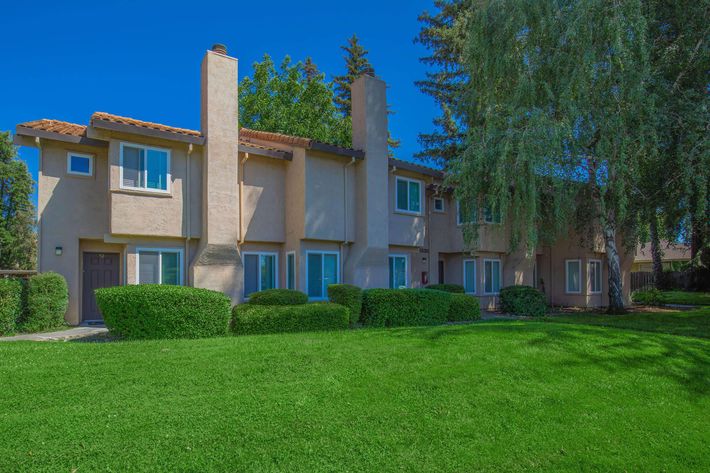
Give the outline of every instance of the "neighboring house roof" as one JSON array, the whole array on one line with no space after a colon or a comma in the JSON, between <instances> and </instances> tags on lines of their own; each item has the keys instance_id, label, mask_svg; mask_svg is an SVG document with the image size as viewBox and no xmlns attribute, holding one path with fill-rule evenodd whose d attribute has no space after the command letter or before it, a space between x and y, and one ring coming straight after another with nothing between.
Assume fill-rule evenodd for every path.
<instances>
[{"instance_id":1,"label":"neighboring house roof","mask_svg":"<svg viewBox=\"0 0 710 473\"><path fill-rule=\"evenodd\" d=\"M667 240L661 240L660 245L662 252L662 261L690 261L690 248L687 244L671 242ZM644 243L637 246L634 262L652 262L651 248L650 243Z\"/></svg>"},{"instance_id":2,"label":"neighboring house roof","mask_svg":"<svg viewBox=\"0 0 710 473\"><path fill-rule=\"evenodd\" d=\"M273 132L269 132L244 128L240 128L240 137L248 140L253 139L274 142L318 151L329 152L359 159L363 159L365 155L364 151L340 146L315 140L309 138Z\"/></svg>"},{"instance_id":3,"label":"neighboring house roof","mask_svg":"<svg viewBox=\"0 0 710 473\"><path fill-rule=\"evenodd\" d=\"M444 172L433 168L415 163L394 158L389 158L389 165L393 168L406 170L423 174L431 176L436 178L443 179L444 177Z\"/></svg>"}]
</instances>

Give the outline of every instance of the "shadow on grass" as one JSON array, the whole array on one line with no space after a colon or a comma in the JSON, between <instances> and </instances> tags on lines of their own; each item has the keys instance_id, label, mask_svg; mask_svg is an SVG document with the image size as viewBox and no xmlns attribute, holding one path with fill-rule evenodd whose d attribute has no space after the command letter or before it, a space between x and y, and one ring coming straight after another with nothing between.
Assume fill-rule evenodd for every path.
<instances>
[{"instance_id":1,"label":"shadow on grass","mask_svg":"<svg viewBox=\"0 0 710 473\"><path fill-rule=\"evenodd\" d=\"M624 330L610 330L606 328L566 323L512 322L492 322L471 325L428 328L411 328L391 330L388 336L418 338L426 342L435 344L446 343L475 333L501 339L502 344L516 339L528 346L545 349L552 355L548 362L553 364L557 363L560 368L581 367L594 368L617 374L638 370L671 380L684 387L692 397L697 398L710 395L710 342L700 339Z\"/></svg>"}]
</instances>

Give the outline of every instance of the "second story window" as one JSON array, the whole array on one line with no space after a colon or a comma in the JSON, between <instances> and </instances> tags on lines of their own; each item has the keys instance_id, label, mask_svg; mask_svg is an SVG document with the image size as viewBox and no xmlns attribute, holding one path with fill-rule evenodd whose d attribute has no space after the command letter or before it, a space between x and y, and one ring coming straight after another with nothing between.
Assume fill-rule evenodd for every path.
<instances>
[{"instance_id":1,"label":"second story window","mask_svg":"<svg viewBox=\"0 0 710 473\"><path fill-rule=\"evenodd\" d=\"M82 176L93 176L93 155L69 152L67 156L67 173L70 174Z\"/></svg>"},{"instance_id":2,"label":"second story window","mask_svg":"<svg viewBox=\"0 0 710 473\"><path fill-rule=\"evenodd\" d=\"M439 212L444 212L445 208L444 199L440 197L435 197L433 201L434 203L434 211Z\"/></svg>"},{"instance_id":3,"label":"second story window","mask_svg":"<svg viewBox=\"0 0 710 473\"><path fill-rule=\"evenodd\" d=\"M502 219L501 220L501 215L500 211L494 211L491 206L484 206L484 222L491 224L491 223L500 224Z\"/></svg>"},{"instance_id":4,"label":"second story window","mask_svg":"<svg viewBox=\"0 0 710 473\"><path fill-rule=\"evenodd\" d=\"M458 201L457 202L457 225L460 225L472 223L476 223L478 220L478 213L476 207L468 209Z\"/></svg>"},{"instance_id":5,"label":"second story window","mask_svg":"<svg viewBox=\"0 0 710 473\"><path fill-rule=\"evenodd\" d=\"M170 151L165 149L125 143L121 143L120 150L121 188L152 191L157 192L169 192L170 170Z\"/></svg>"},{"instance_id":6,"label":"second story window","mask_svg":"<svg viewBox=\"0 0 710 473\"><path fill-rule=\"evenodd\" d=\"M400 177L396 177L396 211L417 214L421 213L422 207L421 196L422 198L421 185L422 185L421 181Z\"/></svg>"}]
</instances>

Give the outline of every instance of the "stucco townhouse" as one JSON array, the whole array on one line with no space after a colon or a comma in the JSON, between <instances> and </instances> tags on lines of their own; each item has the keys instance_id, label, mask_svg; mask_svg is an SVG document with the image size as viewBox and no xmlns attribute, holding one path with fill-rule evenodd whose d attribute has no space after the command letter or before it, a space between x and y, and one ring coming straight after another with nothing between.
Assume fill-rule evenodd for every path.
<instances>
[{"instance_id":1,"label":"stucco townhouse","mask_svg":"<svg viewBox=\"0 0 710 473\"><path fill-rule=\"evenodd\" d=\"M17 124L15 144L39 148L38 201L39 270L60 272L69 283L70 301L66 319L71 325L101 319L92 291L101 286L144 283L177 284L208 288L224 292L237 304L256 291L274 287L299 289L315 300L327 298L327 284L342 282L368 287L414 287L441 282L461 284L486 307L494 306L500 288L513 284L529 284L544 290L553 305L601 306L607 302L607 273L602 245L592 250L581 247L574 237L550 247L540 247L532 259L510 249L505 222L484 207L470 217L482 220L481 241L475 253L466 252L461 226L466 221L451 193L445 189L441 171L388 157L386 84L380 79L363 75L352 84L352 148L344 148L306 138L238 128L237 60L218 44L204 55L201 71L201 130L191 130L98 112L84 125L46 119ZM632 258L622 260L627 301Z\"/></svg>"}]
</instances>

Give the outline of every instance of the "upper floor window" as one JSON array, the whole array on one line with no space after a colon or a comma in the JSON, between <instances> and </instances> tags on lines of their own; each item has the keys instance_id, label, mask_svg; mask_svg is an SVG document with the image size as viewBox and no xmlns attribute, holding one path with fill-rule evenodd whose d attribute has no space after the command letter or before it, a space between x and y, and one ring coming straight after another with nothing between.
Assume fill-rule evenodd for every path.
<instances>
[{"instance_id":1,"label":"upper floor window","mask_svg":"<svg viewBox=\"0 0 710 473\"><path fill-rule=\"evenodd\" d=\"M463 207L459 201L457 201L457 225L461 225L471 223L476 223L478 220L478 214L477 209L474 205L472 209L467 209L465 205Z\"/></svg>"},{"instance_id":2,"label":"upper floor window","mask_svg":"<svg viewBox=\"0 0 710 473\"><path fill-rule=\"evenodd\" d=\"M435 197L433 201L434 205L434 211L439 212L444 212L445 210L445 206L444 199L440 197Z\"/></svg>"},{"instance_id":3,"label":"upper floor window","mask_svg":"<svg viewBox=\"0 0 710 473\"><path fill-rule=\"evenodd\" d=\"M484 222L491 224L491 223L500 224L502 219L501 218L501 214L499 210L495 210L490 206L488 205L484 207Z\"/></svg>"},{"instance_id":4,"label":"upper floor window","mask_svg":"<svg viewBox=\"0 0 710 473\"><path fill-rule=\"evenodd\" d=\"M397 176L396 179L396 210L402 212L420 214L422 210L422 202L421 181L411 179Z\"/></svg>"},{"instance_id":5,"label":"upper floor window","mask_svg":"<svg viewBox=\"0 0 710 473\"><path fill-rule=\"evenodd\" d=\"M93 176L93 155L70 152L67 155L67 173L70 174L82 176Z\"/></svg>"},{"instance_id":6,"label":"upper floor window","mask_svg":"<svg viewBox=\"0 0 710 473\"><path fill-rule=\"evenodd\" d=\"M120 152L121 188L152 191L157 192L169 192L170 170L170 151L165 149L133 144L121 143Z\"/></svg>"},{"instance_id":7,"label":"upper floor window","mask_svg":"<svg viewBox=\"0 0 710 473\"><path fill-rule=\"evenodd\" d=\"M155 284L182 285L182 251L179 249L137 249L137 278L136 282L139 284Z\"/></svg>"}]
</instances>

